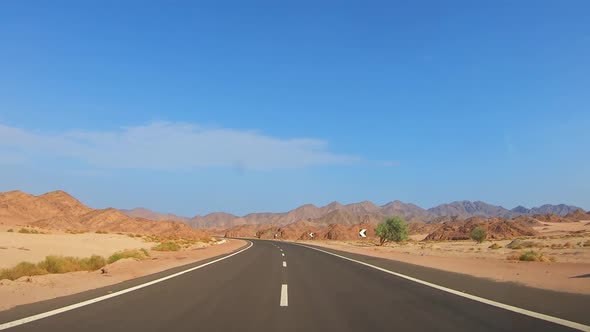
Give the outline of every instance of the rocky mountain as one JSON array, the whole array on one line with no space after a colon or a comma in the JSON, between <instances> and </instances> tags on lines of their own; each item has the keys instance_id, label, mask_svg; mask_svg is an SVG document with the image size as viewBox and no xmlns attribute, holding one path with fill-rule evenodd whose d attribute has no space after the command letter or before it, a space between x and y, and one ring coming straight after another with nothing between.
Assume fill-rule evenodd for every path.
<instances>
[{"instance_id":1,"label":"rocky mountain","mask_svg":"<svg viewBox=\"0 0 590 332\"><path fill-rule=\"evenodd\" d=\"M130 217L135 218L143 218L153 220L164 220L182 222L186 222L190 220L190 218L182 217L174 214L166 213L160 213L144 208L135 208L128 210L122 209L120 211Z\"/></svg>"},{"instance_id":2,"label":"rocky mountain","mask_svg":"<svg viewBox=\"0 0 590 332\"><path fill-rule=\"evenodd\" d=\"M167 238L183 238L200 239L210 237L207 233L201 230L197 230L185 224L172 221L156 221L138 217L131 217L119 210L113 208L103 209L93 209L83 204L70 195L62 191L56 191L37 196L17 191L0 193L0 224L12 226L30 226L58 230L124 232L128 233L152 235Z\"/></svg>"},{"instance_id":3,"label":"rocky mountain","mask_svg":"<svg viewBox=\"0 0 590 332\"><path fill-rule=\"evenodd\" d=\"M479 217L471 217L464 221L450 222L444 223L438 228L428 235L424 240L428 241L432 240L436 241L447 240L469 240L471 231L477 227L485 229L487 234L486 238L499 240L504 239L510 239L521 236L532 236L538 234L529 224L498 218L492 218L486 219Z\"/></svg>"},{"instance_id":4,"label":"rocky mountain","mask_svg":"<svg viewBox=\"0 0 590 332\"><path fill-rule=\"evenodd\" d=\"M254 213L243 216L239 216L221 212L190 218L174 218L174 215L159 214L145 209L138 209L123 211L128 215L157 220L163 219L180 221L190 225L195 228L208 229L226 229L241 225L263 225L284 226L299 221L312 221L323 225L336 224L351 225L363 222L380 222L388 216L400 216L411 222L441 223L466 219L473 217L498 218L512 218L520 216L540 216L536 222L546 218L539 215L554 215L558 217L563 217L568 213L576 212L577 208L566 205L546 205L529 209L523 206L519 206L511 210L498 206L479 201L459 201L440 205L427 210L411 203L406 203L396 200L380 206L368 201L343 205L337 202L333 202L323 207L307 204L287 212L281 213ZM548 213L543 211L554 211ZM170 215L172 218L165 218Z\"/></svg>"},{"instance_id":5,"label":"rocky mountain","mask_svg":"<svg viewBox=\"0 0 590 332\"><path fill-rule=\"evenodd\" d=\"M510 211L500 206L492 205L484 202L478 201L473 202L469 201L458 201L437 206L427 211L436 216L456 216L461 219L464 219L475 216L488 217L498 217L508 215Z\"/></svg>"},{"instance_id":6,"label":"rocky mountain","mask_svg":"<svg viewBox=\"0 0 590 332\"><path fill-rule=\"evenodd\" d=\"M395 215L400 216L409 221L428 221L433 219L435 215L428 211L414 204L410 203L406 203L396 200L381 206L381 214L388 216L392 216Z\"/></svg>"},{"instance_id":7,"label":"rocky mountain","mask_svg":"<svg viewBox=\"0 0 590 332\"><path fill-rule=\"evenodd\" d=\"M561 216L565 216L569 213L571 213L581 209L575 206L563 204L554 205L546 204L539 207L535 207L530 210L529 214L555 214Z\"/></svg>"}]
</instances>

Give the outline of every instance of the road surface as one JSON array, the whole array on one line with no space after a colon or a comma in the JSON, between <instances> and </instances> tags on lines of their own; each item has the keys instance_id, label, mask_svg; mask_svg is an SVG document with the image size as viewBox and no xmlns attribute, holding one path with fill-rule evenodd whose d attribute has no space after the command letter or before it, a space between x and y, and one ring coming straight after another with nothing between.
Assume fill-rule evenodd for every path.
<instances>
[{"instance_id":1,"label":"road surface","mask_svg":"<svg viewBox=\"0 0 590 332\"><path fill-rule=\"evenodd\" d=\"M457 295L396 276L377 269L296 244L273 241L253 240L250 247L234 255L194 270L148 286L71 310L26 323L21 319L110 294L191 268L187 266L151 276L71 296L20 307L0 313L0 323L15 322L20 325L6 329L11 332L30 331L75 331L98 332L129 331L339 331L575 331L570 328L542 319L535 318ZM503 284L381 259L348 254L352 258L391 270L409 274L414 277L464 291L508 304L590 326L588 311L589 297L548 292L511 284ZM199 266L202 262L191 265Z\"/></svg>"}]
</instances>

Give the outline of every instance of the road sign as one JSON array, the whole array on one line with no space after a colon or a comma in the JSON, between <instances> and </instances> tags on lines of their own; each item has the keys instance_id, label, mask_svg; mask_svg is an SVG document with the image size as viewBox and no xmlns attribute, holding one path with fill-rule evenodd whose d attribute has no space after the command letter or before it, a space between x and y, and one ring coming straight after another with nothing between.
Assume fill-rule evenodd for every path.
<instances>
[{"instance_id":1,"label":"road sign","mask_svg":"<svg viewBox=\"0 0 590 332\"><path fill-rule=\"evenodd\" d=\"M364 238L367 237L366 233L367 229L362 229L360 230L359 231L359 236Z\"/></svg>"},{"instance_id":2,"label":"road sign","mask_svg":"<svg viewBox=\"0 0 590 332\"><path fill-rule=\"evenodd\" d=\"M313 232L309 232L311 233L308 233L309 237L313 239L315 235Z\"/></svg>"}]
</instances>

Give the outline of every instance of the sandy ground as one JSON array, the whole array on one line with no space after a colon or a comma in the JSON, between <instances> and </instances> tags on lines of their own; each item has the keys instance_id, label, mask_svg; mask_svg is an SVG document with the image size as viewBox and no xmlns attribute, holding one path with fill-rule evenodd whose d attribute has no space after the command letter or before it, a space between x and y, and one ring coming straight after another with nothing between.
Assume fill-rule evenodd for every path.
<instances>
[{"instance_id":1,"label":"sandy ground","mask_svg":"<svg viewBox=\"0 0 590 332\"><path fill-rule=\"evenodd\" d=\"M403 245L393 244L380 247L368 241L303 241L311 244L343 251L405 262L433 268L501 281L517 282L534 287L573 293L590 294L590 246L584 246L585 242L590 241L590 226L585 223L564 223L539 227L540 236L524 239L535 243L535 248L514 250L505 247L512 240L494 241L486 241L481 244L470 241L418 242L409 242ZM556 262L532 262L510 261L506 257L531 249L553 258ZM415 235L412 240L417 241L423 239L425 235ZM502 247L499 249L488 248L494 243ZM581 231L581 233L571 233Z\"/></svg>"},{"instance_id":2,"label":"sandy ground","mask_svg":"<svg viewBox=\"0 0 590 332\"><path fill-rule=\"evenodd\" d=\"M526 262L502 260L483 256L473 252L470 257L462 257L447 255L442 251L435 254L426 252L409 246L395 247L388 247L362 246L358 244L339 242L324 242L316 241L307 243L329 248L354 253L383 258L459 273L501 281L507 281L520 283L534 287L558 291L585 294L590 294L590 263L552 263Z\"/></svg>"},{"instance_id":3,"label":"sandy ground","mask_svg":"<svg viewBox=\"0 0 590 332\"><path fill-rule=\"evenodd\" d=\"M88 257L92 255L98 255L107 257L117 251L128 249L151 248L155 243L146 242L139 238L132 238L125 235L88 233L80 234L53 233L45 234L23 234L16 232L11 233L4 231L0 231L0 268L8 268L24 261L35 263L43 260L46 256L55 255L82 257Z\"/></svg>"},{"instance_id":4,"label":"sandy ground","mask_svg":"<svg viewBox=\"0 0 590 332\"><path fill-rule=\"evenodd\" d=\"M114 284L131 279L159 272L171 268L187 264L231 252L245 245L245 240L222 240L220 244L215 244L202 248L193 248L176 252L150 252L151 256L150 260L137 261L132 259L124 259L107 266L108 273L102 275L100 271L88 272L79 272L29 277L23 277L15 281L5 280L0 280L0 310L5 310L15 306L54 298ZM147 245L152 246L153 242Z\"/></svg>"}]
</instances>

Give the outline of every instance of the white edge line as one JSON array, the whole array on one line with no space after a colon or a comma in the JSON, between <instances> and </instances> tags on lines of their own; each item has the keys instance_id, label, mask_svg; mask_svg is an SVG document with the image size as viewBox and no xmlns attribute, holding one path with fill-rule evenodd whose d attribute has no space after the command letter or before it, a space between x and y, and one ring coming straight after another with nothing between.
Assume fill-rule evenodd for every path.
<instances>
[{"instance_id":1,"label":"white edge line","mask_svg":"<svg viewBox=\"0 0 590 332\"><path fill-rule=\"evenodd\" d=\"M281 288L280 301L280 306L288 306L288 288L287 284L282 284Z\"/></svg>"},{"instance_id":2,"label":"white edge line","mask_svg":"<svg viewBox=\"0 0 590 332\"><path fill-rule=\"evenodd\" d=\"M3 330L35 321L85 306L106 300L118 296L170 279L187 273L215 263L233 256L251 248L254 244L249 240L249 246L236 252L212 261L192 268L175 273L171 275L129 288L106 295L95 298L56 309L43 313L38 314L13 321L2 324L0 324L0 330Z\"/></svg>"},{"instance_id":3,"label":"white edge line","mask_svg":"<svg viewBox=\"0 0 590 332\"><path fill-rule=\"evenodd\" d=\"M395 272L357 260L319 249L299 244L293 243L293 244L318 251L373 268L380 271L408 280L433 288L472 300L510 311L535 318L575 329L582 331L590 332L590 326L563 319L540 313L505 304L466 293L462 292L442 286L419 279Z\"/></svg>"}]
</instances>

